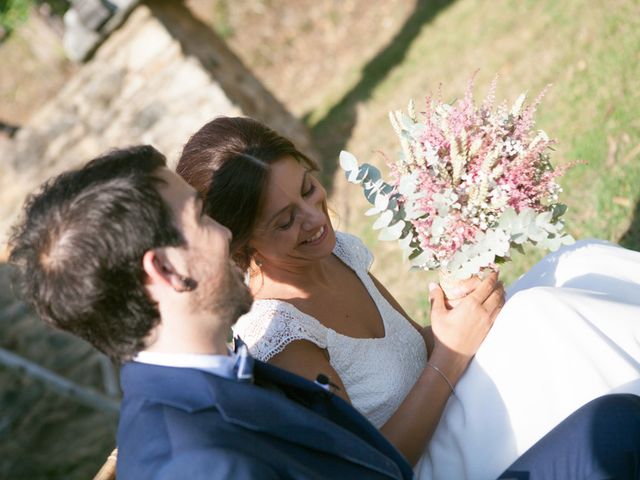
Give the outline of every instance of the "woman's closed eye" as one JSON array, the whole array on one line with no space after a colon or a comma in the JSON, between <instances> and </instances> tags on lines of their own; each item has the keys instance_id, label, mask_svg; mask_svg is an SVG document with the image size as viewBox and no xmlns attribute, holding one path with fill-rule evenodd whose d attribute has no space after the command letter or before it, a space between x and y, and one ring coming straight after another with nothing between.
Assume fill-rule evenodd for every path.
<instances>
[{"instance_id":1,"label":"woman's closed eye","mask_svg":"<svg viewBox=\"0 0 640 480\"><path fill-rule=\"evenodd\" d=\"M301 195L304 199L310 196L316 191L316 185L314 181L309 178L309 174L310 173L306 172L301 191ZM296 216L295 213L295 206L294 209L291 213L288 219L284 219L276 226L280 230L287 230L294 224Z\"/></svg>"},{"instance_id":2,"label":"woman's closed eye","mask_svg":"<svg viewBox=\"0 0 640 480\"><path fill-rule=\"evenodd\" d=\"M295 215L291 214L288 220L286 223L277 225L279 226L276 227L281 230L286 230L290 228L293 224L295 220Z\"/></svg>"},{"instance_id":3,"label":"woman's closed eye","mask_svg":"<svg viewBox=\"0 0 640 480\"><path fill-rule=\"evenodd\" d=\"M316 188L314 183L310 183L310 186L305 190L307 191L303 191L302 194L303 197L307 197L314 193L314 192Z\"/></svg>"}]
</instances>

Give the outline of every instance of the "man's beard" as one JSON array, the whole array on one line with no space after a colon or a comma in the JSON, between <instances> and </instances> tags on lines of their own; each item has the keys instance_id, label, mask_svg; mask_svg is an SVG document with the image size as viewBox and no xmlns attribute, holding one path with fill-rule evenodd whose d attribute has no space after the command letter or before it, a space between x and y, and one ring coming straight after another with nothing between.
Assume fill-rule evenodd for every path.
<instances>
[{"instance_id":1,"label":"man's beard","mask_svg":"<svg viewBox=\"0 0 640 480\"><path fill-rule=\"evenodd\" d=\"M231 327L243 315L249 311L253 302L252 296L248 288L244 283L242 274L235 264L230 259L227 263L218 265L217 269L224 268L224 272L213 272L210 266L205 267L199 262L197 278L201 279L194 293L193 306L195 311L209 311ZM219 282L211 282L217 275Z\"/></svg>"}]
</instances>

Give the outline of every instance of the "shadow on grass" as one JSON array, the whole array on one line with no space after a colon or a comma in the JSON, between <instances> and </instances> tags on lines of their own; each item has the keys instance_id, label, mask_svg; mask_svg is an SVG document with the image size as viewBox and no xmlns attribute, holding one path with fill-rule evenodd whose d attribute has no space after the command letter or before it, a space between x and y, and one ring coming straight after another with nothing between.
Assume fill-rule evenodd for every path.
<instances>
[{"instance_id":1,"label":"shadow on grass","mask_svg":"<svg viewBox=\"0 0 640 480\"><path fill-rule=\"evenodd\" d=\"M185 56L195 58L200 65L221 88L234 105L244 114L266 124L294 142L299 149L311 156L317 156L311 140L311 136L303 122L287 110L283 104L279 102L234 52L230 50L226 42L205 23L194 15L185 3L171 0L146 0L146 4L156 18L179 44ZM212 120L215 115L212 111Z\"/></svg>"},{"instance_id":2,"label":"shadow on grass","mask_svg":"<svg viewBox=\"0 0 640 480\"><path fill-rule=\"evenodd\" d=\"M369 99L375 88L385 79L392 69L403 61L412 42L416 39L424 25L433 20L440 12L451 4L454 0L416 0L415 8L399 31L386 47L381 50L362 70L360 81L312 128L312 134L322 159L323 171L323 182L328 191L331 191L339 153L344 147L351 135L357 120L357 105Z\"/></svg>"},{"instance_id":3,"label":"shadow on grass","mask_svg":"<svg viewBox=\"0 0 640 480\"><path fill-rule=\"evenodd\" d=\"M640 199L636 205L631 223L626 233L620 238L618 243L622 246L629 249L640 251Z\"/></svg>"}]
</instances>

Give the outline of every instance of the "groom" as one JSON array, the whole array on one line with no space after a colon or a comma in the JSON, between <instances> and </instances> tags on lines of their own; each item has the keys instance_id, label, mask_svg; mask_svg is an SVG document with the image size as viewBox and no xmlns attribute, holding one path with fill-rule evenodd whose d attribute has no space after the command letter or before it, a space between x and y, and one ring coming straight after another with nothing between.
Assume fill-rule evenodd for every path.
<instances>
[{"instance_id":1,"label":"groom","mask_svg":"<svg viewBox=\"0 0 640 480\"><path fill-rule=\"evenodd\" d=\"M79 335L121 364L123 398L118 433L117 479L358 478L411 479L411 466L376 430L346 403L318 385L251 359L242 347L230 355L226 344L232 323L251 306L252 300L241 273L229 258L230 231L202 213L202 200L181 178L165 167L165 157L148 145L113 152L47 182L40 192L28 200L23 221L12 233L10 261L16 266L21 290L45 322Z\"/></svg>"},{"instance_id":2,"label":"groom","mask_svg":"<svg viewBox=\"0 0 640 480\"><path fill-rule=\"evenodd\" d=\"M15 227L10 241L11 257L22 293L46 322L82 337L123 365L121 373L123 396L118 438L118 479L229 478L412 478L411 467L380 433L350 406L324 388L321 379L315 384L250 358L242 345L230 354L226 343L231 324L252 305L241 275L229 258L230 231L202 213L202 199L179 177L165 167L165 158L150 146L115 151L47 182L39 193L28 200L21 223ZM509 478L555 478L544 474L546 468L566 478L576 478L604 458L626 475L633 466L625 463L626 451L640 459L638 443L626 441L633 429L640 429L640 407L631 399L614 397L617 423L605 422L591 432L593 408L577 413L522 458ZM611 418L610 398L595 405L604 412L599 420ZM604 453L594 451L603 439L616 439Z\"/></svg>"}]
</instances>

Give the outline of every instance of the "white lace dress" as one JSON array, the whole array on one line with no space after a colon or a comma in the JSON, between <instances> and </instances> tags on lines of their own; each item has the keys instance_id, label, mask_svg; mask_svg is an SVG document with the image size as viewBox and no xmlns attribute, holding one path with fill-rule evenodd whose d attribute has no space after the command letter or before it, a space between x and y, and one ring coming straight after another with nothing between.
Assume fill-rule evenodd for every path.
<instances>
[{"instance_id":1,"label":"white lace dress","mask_svg":"<svg viewBox=\"0 0 640 480\"><path fill-rule=\"evenodd\" d=\"M410 323L389 304L375 286L368 272L373 260L372 253L355 237L338 231L334 254L355 272L366 288L378 309L384 324L385 334L384 338L366 339L348 337L322 325L317 319L302 312L288 302L277 300L257 300L249 313L241 317L234 327L234 333L241 337L255 358L266 361L284 349L287 344L295 340L307 340L328 351L331 365L340 376L354 407L362 413L378 428L384 424L396 410L418 378L426 362L426 348L422 337Z\"/></svg>"},{"instance_id":2,"label":"white lace dress","mask_svg":"<svg viewBox=\"0 0 640 480\"><path fill-rule=\"evenodd\" d=\"M590 241L577 243L544 258L508 290L509 299L477 354L456 386L456 395L450 398L434 435L416 468L417 479L494 479L519 456L569 414L593 398L611 392L640 393L640 253L623 249L607 242ZM239 321L235 328L257 358L266 361L295 339L307 339L328 350L332 365L341 377L355 407L379 428L392 415L419 375L426 361L423 339L380 295L366 273L373 259L365 246L354 237L338 233L338 242L334 253L356 272L378 305L388 334L383 339L373 340L348 338L324 327L316 320L283 301L258 301L252 310Z\"/></svg>"}]
</instances>

